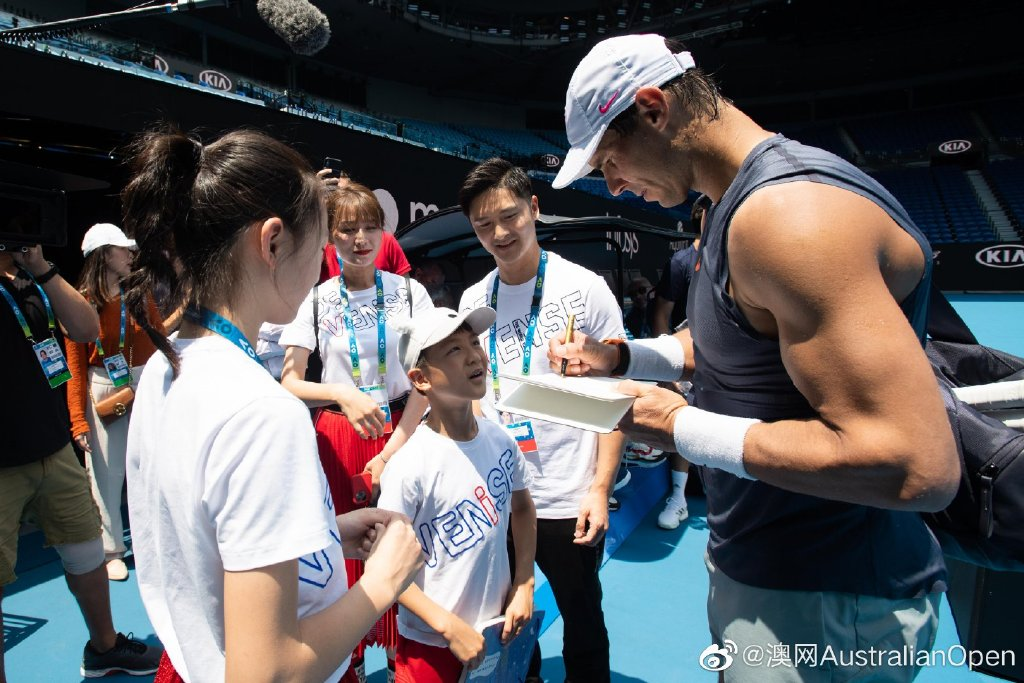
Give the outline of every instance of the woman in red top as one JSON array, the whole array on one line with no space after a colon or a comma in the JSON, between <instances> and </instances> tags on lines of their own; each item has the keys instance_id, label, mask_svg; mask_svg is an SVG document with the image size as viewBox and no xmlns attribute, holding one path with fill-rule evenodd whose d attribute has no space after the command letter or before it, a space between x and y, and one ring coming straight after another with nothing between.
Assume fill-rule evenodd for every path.
<instances>
[{"instance_id":1,"label":"woman in red top","mask_svg":"<svg viewBox=\"0 0 1024 683\"><path fill-rule=\"evenodd\" d=\"M102 538L107 561L107 573L110 580L127 580L128 572L123 557L125 550L121 512L122 490L125 479L125 458L131 407L123 416L103 418L98 415L95 403L127 386L136 387L144 364L156 350L153 343L140 325L128 314L121 295L121 282L130 275L135 244L114 224L102 223L91 226L82 242L83 254L86 258L79 281L80 292L98 309L101 326L100 336L95 342L83 343L67 342L67 359L72 374L67 393L72 435L78 445L86 454L87 470L102 522ZM160 320L154 300L149 298L149 315L151 320Z\"/></svg>"}]
</instances>

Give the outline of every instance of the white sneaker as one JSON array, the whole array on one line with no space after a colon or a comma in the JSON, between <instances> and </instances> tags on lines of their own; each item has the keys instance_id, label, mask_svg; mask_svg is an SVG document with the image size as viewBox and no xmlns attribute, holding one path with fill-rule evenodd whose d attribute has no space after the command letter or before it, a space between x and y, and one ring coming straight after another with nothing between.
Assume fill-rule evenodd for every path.
<instances>
[{"instance_id":1,"label":"white sneaker","mask_svg":"<svg viewBox=\"0 0 1024 683\"><path fill-rule=\"evenodd\" d=\"M109 580L114 581L124 581L128 579L129 575L127 567L123 560L119 558L110 559L106 564L106 568Z\"/></svg>"},{"instance_id":2,"label":"white sneaker","mask_svg":"<svg viewBox=\"0 0 1024 683\"><path fill-rule=\"evenodd\" d=\"M679 526L681 522L688 518L688 511L685 499L679 501L673 498L669 498L663 511L659 514L657 522L659 527L670 530L675 529Z\"/></svg>"}]
</instances>

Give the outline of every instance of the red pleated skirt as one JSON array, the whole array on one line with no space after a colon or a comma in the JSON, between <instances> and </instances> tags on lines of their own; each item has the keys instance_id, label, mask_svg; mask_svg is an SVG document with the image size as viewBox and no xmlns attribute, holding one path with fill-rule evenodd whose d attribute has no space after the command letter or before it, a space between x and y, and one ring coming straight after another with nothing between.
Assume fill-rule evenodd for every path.
<instances>
[{"instance_id":1,"label":"red pleated skirt","mask_svg":"<svg viewBox=\"0 0 1024 683\"><path fill-rule=\"evenodd\" d=\"M321 463L331 490L336 513L341 514L357 508L352 499L351 477L362 472L369 461L383 450L391 434L375 439L362 439L343 414L321 409L315 417L316 436ZM354 658L362 660L366 646L377 645L388 648L397 647L398 633L396 619L398 607L393 605L369 631L358 648L353 653ZM356 583L363 574L364 565L362 561L345 559L349 587ZM392 424L397 425L404 411L393 411Z\"/></svg>"}]
</instances>

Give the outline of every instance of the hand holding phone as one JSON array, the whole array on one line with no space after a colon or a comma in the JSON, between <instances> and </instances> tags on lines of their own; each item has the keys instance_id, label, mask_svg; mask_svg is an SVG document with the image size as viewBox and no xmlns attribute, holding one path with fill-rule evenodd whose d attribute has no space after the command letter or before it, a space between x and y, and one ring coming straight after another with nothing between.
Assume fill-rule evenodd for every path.
<instances>
[{"instance_id":1,"label":"hand holding phone","mask_svg":"<svg viewBox=\"0 0 1024 683\"><path fill-rule=\"evenodd\" d=\"M364 471L351 477L352 493L352 501L354 505L361 507L365 507L369 505L372 495L372 473L368 471Z\"/></svg>"},{"instance_id":2,"label":"hand holding phone","mask_svg":"<svg viewBox=\"0 0 1024 683\"><path fill-rule=\"evenodd\" d=\"M324 167L331 169L331 177L348 177L344 170L341 159L328 156L324 160Z\"/></svg>"}]
</instances>

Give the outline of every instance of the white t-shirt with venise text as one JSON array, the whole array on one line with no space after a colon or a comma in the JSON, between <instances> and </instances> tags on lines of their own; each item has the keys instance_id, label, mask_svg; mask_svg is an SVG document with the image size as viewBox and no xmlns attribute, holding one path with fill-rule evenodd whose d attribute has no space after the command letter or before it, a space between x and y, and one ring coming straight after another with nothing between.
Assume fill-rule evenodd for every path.
<instances>
[{"instance_id":1,"label":"white t-shirt with venise text","mask_svg":"<svg viewBox=\"0 0 1024 683\"><path fill-rule=\"evenodd\" d=\"M575 314L575 329L595 339L625 338L621 310L603 277L548 251L548 261L529 369L530 375L551 373L547 354L548 340L567 328L569 314ZM530 489L540 519L576 518L580 503L592 483L596 471L597 433L532 418L512 416L513 421L531 419L538 450L525 455L532 482ZM524 344L528 332L531 303L535 289L535 277L519 285L499 284L496 329L496 346L499 373L518 374L522 372ZM459 310L471 309L490 304L493 285L498 273L494 270L463 293ZM488 381L486 394L481 402L485 417L501 422L496 410L492 382ZM506 396L520 384L514 380L500 378L500 391ZM479 336L483 347L490 355L490 328Z\"/></svg>"},{"instance_id":2,"label":"white t-shirt with venise text","mask_svg":"<svg viewBox=\"0 0 1024 683\"><path fill-rule=\"evenodd\" d=\"M319 347L323 365L322 382L353 385L351 356L347 330L344 322L338 276L322 283L312 290L301 305L295 318L282 332L279 342L282 347L297 346L312 351L316 344L313 320L313 292L318 293ZM381 383L378 365L378 328L376 287L348 292L360 362L361 387ZM398 357L398 333L385 324L386 348L386 384L389 398L395 399L409 392L411 386ZM411 315L405 277L382 271L383 298L387 321ZM431 299L424 287L414 279L409 279L413 313L433 307Z\"/></svg>"},{"instance_id":3,"label":"white t-shirt with venise text","mask_svg":"<svg viewBox=\"0 0 1024 683\"><path fill-rule=\"evenodd\" d=\"M180 355L180 375L174 380L166 356L157 352L143 371L134 403L127 448L128 496L139 590L153 627L178 673L189 683L224 681L225 666L224 575L298 559L298 618L317 613L337 601L347 591L347 578L331 495L318 458L314 431L305 405L281 387L265 369L226 339L216 335L173 342ZM327 680L336 682L349 665L347 659Z\"/></svg>"},{"instance_id":4,"label":"white t-shirt with venise text","mask_svg":"<svg viewBox=\"0 0 1024 683\"><path fill-rule=\"evenodd\" d=\"M458 442L437 433L425 424L420 425L405 444L393 455L383 473L378 507L403 513L409 517L428 559L415 578L416 583L431 600L472 626L501 614L511 581L506 539L509 526L512 491L528 488L529 478L520 449L505 429L485 419L477 418L478 435L470 441ZM399 631L402 636L431 646L448 647L447 640L417 617L400 605L398 620Z\"/></svg>"}]
</instances>

